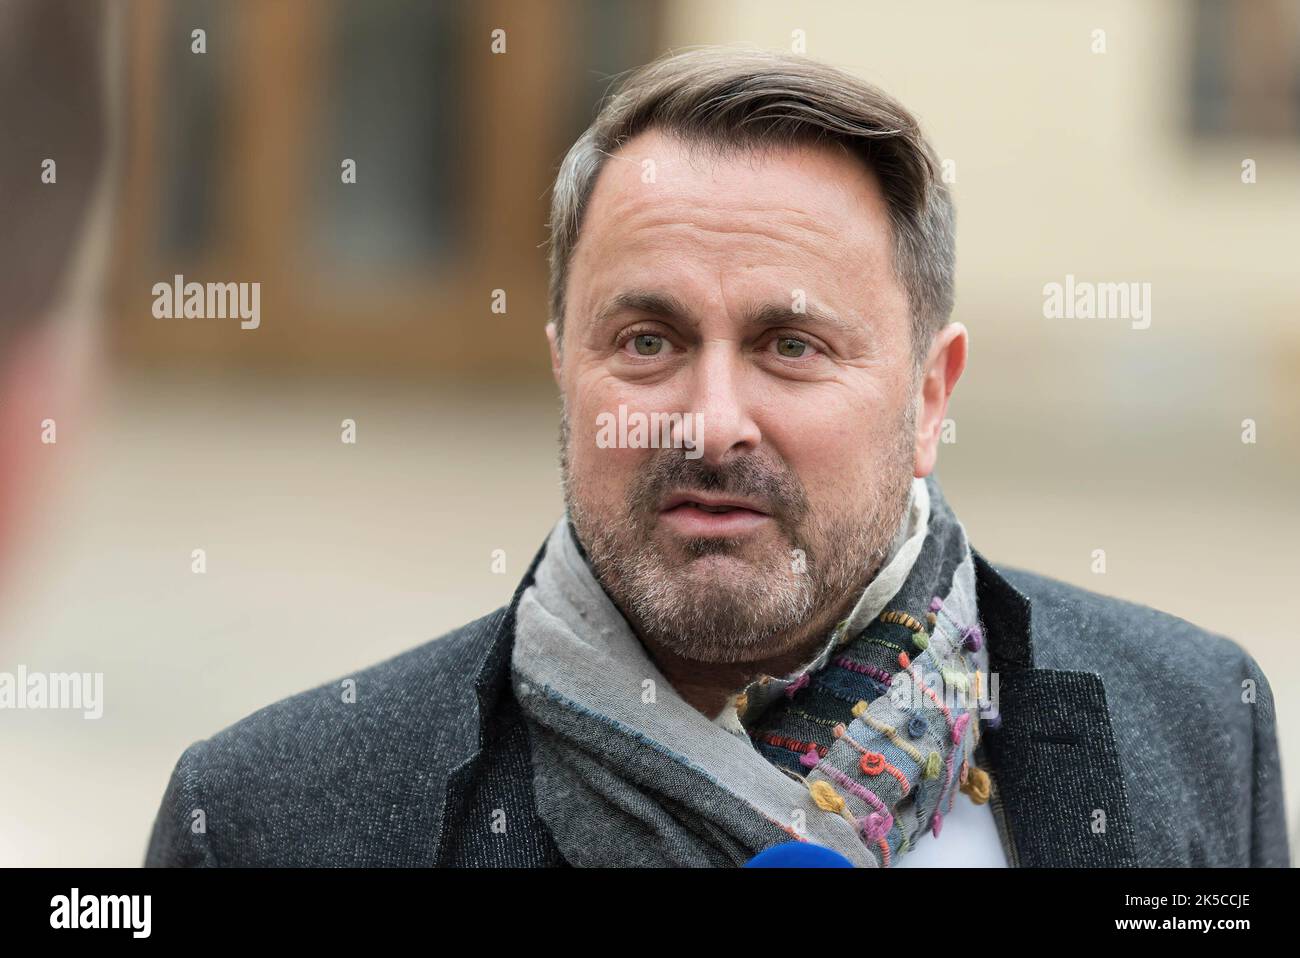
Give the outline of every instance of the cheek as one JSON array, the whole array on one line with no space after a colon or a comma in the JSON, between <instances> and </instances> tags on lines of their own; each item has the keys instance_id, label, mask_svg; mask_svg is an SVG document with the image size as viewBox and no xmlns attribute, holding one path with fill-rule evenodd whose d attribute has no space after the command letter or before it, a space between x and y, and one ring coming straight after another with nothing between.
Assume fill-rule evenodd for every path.
<instances>
[{"instance_id":1,"label":"cheek","mask_svg":"<svg viewBox=\"0 0 1300 958\"><path fill-rule=\"evenodd\" d=\"M581 440L575 438L575 445L571 451L573 468L588 489L600 491L604 497L621 500L639 470L643 467L647 450L636 449L602 448L597 445L594 435L589 434Z\"/></svg>"},{"instance_id":2,"label":"cheek","mask_svg":"<svg viewBox=\"0 0 1300 958\"><path fill-rule=\"evenodd\" d=\"M619 443L619 403L623 403L629 415L639 408L627 403L625 398L607 396L596 389L585 392L569 405L569 459L571 472L590 496L608 502L622 502L630 484L644 464L648 456L657 450L636 448L620 448Z\"/></svg>"},{"instance_id":3,"label":"cheek","mask_svg":"<svg viewBox=\"0 0 1300 958\"><path fill-rule=\"evenodd\" d=\"M770 441L797 476L811 502L817 505L844 508L846 502L860 496L883 476L895 472L898 464L885 461L898 458L902 409L877 398L843 405L819 403L799 415L788 405L765 432Z\"/></svg>"}]
</instances>

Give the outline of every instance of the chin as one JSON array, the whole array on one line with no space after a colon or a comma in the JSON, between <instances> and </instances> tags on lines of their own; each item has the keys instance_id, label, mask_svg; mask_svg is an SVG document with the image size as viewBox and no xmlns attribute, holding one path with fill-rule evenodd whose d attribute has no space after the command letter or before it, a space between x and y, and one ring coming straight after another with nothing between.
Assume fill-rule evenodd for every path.
<instances>
[{"instance_id":1,"label":"chin","mask_svg":"<svg viewBox=\"0 0 1300 958\"><path fill-rule=\"evenodd\" d=\"M785 567L772 564L770 557L751 558L742 554L719 552L711 552L701 555L688 555L673 565L671 573L682 588L696 587L699 592L704 586L710 594L734 596L734 602L743 605L751 602L753 596L788 587L791 576Z\"/></svg>"},{"instance_id":2,"label":"chin","mask_svg":"<svg viewBox=\"0 0 1300 958\"><path fill-rule=\"evenodd\" d=\"M689 551L675 564L674 571L681 575L688 575L692 581L709 580L717 580L720 584L733 586L747 578L760 575L760 567L753 561L734 553L710 552L703 554L694 554Z\"/></svg>"}]
</instances>

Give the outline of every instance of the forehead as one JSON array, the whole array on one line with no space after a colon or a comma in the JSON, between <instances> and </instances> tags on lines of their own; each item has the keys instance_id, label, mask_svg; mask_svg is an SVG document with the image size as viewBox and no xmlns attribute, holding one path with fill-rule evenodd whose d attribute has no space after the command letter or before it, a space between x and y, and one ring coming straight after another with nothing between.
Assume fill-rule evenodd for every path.
<instances>
[{"instance_id":1,"label":"forehead","mask_svg":"<svg viewBox=\"0 0 1300 958\"><path fill-rule=\"evenodd\" d=\"M590 198L570 270L571 289L580 299L615 294L624 283L645 282L712 285L746 279L815 288L824 296L868 298L893 292L891 234L888 206L873 172L857 157L833 145L768 146L761 152L734 150L719 154L656 129L638 135L606 159Z\"/></svg>"}]
</instances>

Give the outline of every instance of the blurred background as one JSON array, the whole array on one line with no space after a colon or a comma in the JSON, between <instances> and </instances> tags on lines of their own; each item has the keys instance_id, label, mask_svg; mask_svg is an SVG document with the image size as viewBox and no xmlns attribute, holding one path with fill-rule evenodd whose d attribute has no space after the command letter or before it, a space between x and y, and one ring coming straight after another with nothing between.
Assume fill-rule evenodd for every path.
<instances>
[{"instance_id":1,"label":"blurred background","mask_svg":"<svg viewBox=\"0 0 1300 958\"><path fill-rule=\"evenodd\" d=\"M951 404L955 441L941 447L938 476L976 546L992 559L1165 610L1235 639L1262 664L1276 699L1293 843L1300 826L1300 505L1300 281L1300 2L833 2L270 0L74 3L75 18L102 40L106 130L102 171L92 173L93 138L60 153L58 190L87 190L87 212L55 301L36 308L5 296L2 368L0 670L103 672L104 717L57 711L0 711L0 865L138 865L171 768L185 747L281 697L345 676L503 605L562 509L556 455L558 404L546 357L545 226L551 176L615 75L673 47L724 42L803 52L871 79L916 112L955 179L959 264L956 315L972 332L971 361ZM152 286L180 274L188 281L260 282L260 324L154 318ZM1151 283L1151 321L1045 319L1043 286L1076 280ZM44 84L10 69L0 93L15 109L40 103ZM16 142L0 123L0 145L34 182L46 142ZM0 0L0 45L14 42L20 0ZM53 247L18 236L38 264L58 259ZM355 421L356 443L341 442L343 420ZM46 418L57 421L57 442L42 441ZM355 160L356 183L341 182L344 161Z\"/></svg>"}]
</instances>

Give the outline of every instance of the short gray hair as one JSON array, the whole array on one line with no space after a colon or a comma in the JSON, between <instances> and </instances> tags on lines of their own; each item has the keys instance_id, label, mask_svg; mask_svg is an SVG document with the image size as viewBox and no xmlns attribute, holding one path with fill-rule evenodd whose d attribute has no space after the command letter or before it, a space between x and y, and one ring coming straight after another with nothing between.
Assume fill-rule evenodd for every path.
<instances>
[{"instance_id":1,"label":"short gray hair","mask_svg":"<svg viewBox=\"0 0 1300 958\"><path fill-rule=\"evenodd\" d=\"M616 91L604 100L594 121L571 147L561 164L553 189L549 224L550 314L562 338L569 264L578 241L581 223L598 175L609 155L639 133L655 128L690 142L727 150L818 144L836 145L857 156L877 175L889 207L894 241L894 269L909 298L915 359L919 365L935 332L946 324L952 310L955 263L954 214L950 193L939 175L939 161L914 118L901 104L877 88L840 69L795 55L713 46L667 54L628 74Z\"/></svg>"}]
</instances>

